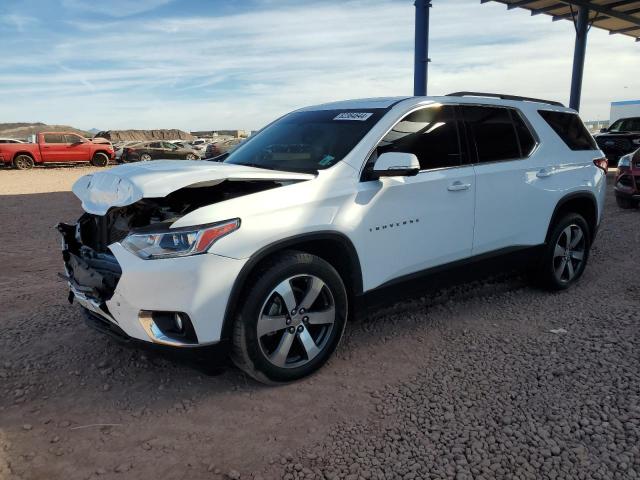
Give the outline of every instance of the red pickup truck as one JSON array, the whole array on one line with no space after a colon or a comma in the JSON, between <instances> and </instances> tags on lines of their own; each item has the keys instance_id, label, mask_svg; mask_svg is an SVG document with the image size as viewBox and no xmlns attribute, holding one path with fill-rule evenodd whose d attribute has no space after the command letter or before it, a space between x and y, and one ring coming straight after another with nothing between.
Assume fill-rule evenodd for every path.
<instances>
[{"instance_id":1,"label":"red pickup truck","mask_svg":"<svg viewBox=\"0 0 640 480\"><path fill-rule=\"evenodd\" d=\"M45 132L37 134L37 143L14 143L0 144L0 163L13 166L18 169L31 169L35 164L52 163L64 163L89 162L95 166L105 167L115 156L114 149L110 143L102 143L90 140L71 132Z\"/></svg>"}]
</instances>

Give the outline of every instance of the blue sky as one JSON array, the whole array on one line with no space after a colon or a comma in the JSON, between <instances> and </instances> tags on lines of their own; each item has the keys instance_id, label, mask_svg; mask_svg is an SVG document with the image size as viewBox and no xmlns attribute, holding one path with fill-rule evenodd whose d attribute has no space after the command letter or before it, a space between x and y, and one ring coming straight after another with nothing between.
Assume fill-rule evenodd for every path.
<instances>
[{"instance_id":1,"label":"blue sky","mask_svg":"<svg viewBox=\"0 0 640 480\"><path fill-rule=\"evenodd\" d=\"M81 128L181 128L187 130L223 128L257 129L275 117L300 106L345 98L412 94L414 1L410 0L246 0L238 1L188 0L3 0L0 6L0 42L3 51L0 66L0 122L35 121L72 125ZM479 0L432 0L429 93L440 94L460 90L496 91L568 101L574 32L571 22L552 22L548 16L532 16L521 10L508 11L498 3L480 4ZM640 98L640 45L629 38L594 29L590 33L581 112L584 119L608 118L610 101Z\"/></svg>"}]
</instances>

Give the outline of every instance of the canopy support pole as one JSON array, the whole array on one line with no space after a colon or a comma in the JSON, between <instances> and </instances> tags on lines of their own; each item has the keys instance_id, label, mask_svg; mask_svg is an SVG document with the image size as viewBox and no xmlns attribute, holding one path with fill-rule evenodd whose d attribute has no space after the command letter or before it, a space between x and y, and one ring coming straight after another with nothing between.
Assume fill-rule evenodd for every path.
<instances>
[{"instance_id":1,"label":"canopy support pole","mask_svg":"<svg viewBox=\"0 0 640 480\"><path fill-rule=\"evenodd\" d=\"M429 60L428 55L429 31L429 10L431 6L430 0L415 0L415 22L414 75L414 96L427 96L428 64Z\"/></svg>"},{"instance_id":2,"label":"canopy support pole","mask_svg":"<svg viewBox=\"0 0 640 480\"><path fill-rule=\"evenodd\" d=\"M576 33L573 62L573 66L571 83L570 102L569 104L571 109L579 110L580 104L582 85L587 40L589 12L589 8L581 5L578 9L577 20L575 23Z\"/></svg>"}]
</instances>

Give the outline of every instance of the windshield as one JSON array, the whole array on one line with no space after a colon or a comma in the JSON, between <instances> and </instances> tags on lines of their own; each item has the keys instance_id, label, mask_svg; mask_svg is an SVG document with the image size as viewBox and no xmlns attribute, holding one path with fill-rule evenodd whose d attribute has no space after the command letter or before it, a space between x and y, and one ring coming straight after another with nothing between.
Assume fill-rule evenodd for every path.
<instances>
[{"instance_id":1,"label":"windshield","mask_svg":"<svg viewBox=\"0 0 640 480\"><path fill-rule=\"evenodd\" d=\"M640 131L640 117L634 118L620 119L613 123L609 129L610 132L636 131Z\"/></svg>"},{"instance_id":2,"label":"windshield","mask_svg":"<svg viewBox=\"0 0 640 480\"><path fill-rule=\"evenodd\" d=\"M252 166L260 168L310 173L331 167L344 158L387 111L386 109L364 109L358 110L326 110L295 112L287 115L271 124L240 145L225 159L224 163Z\"/></svg>"}]
</instances>

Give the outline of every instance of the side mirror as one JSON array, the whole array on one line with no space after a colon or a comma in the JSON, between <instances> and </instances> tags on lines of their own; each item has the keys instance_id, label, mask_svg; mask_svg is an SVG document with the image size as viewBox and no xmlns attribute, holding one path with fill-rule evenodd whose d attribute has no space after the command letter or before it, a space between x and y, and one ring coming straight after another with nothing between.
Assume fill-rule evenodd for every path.
<instances>
[{"instance_id":1,"label":"side mirror","mask_svg":"<svg viewBox=\"0 0 640 480\"><path fill-rule=\"evenodd\" d=\"M399 176L416 176L420 170L420 165L416 155L402 152L387 152L380 155L373 166L373 174L378 177Z\"/></svg>"},{"instance_id":2,"label":"side mirror","mask_svg":"<svg viewBox=\"0 0 640 480\"><path fill-rule=\"evenodd\" d=\"M605 127L600 129L600 133L604 133L608 132L608 128Z\"/></svg>"}]
</instances>

